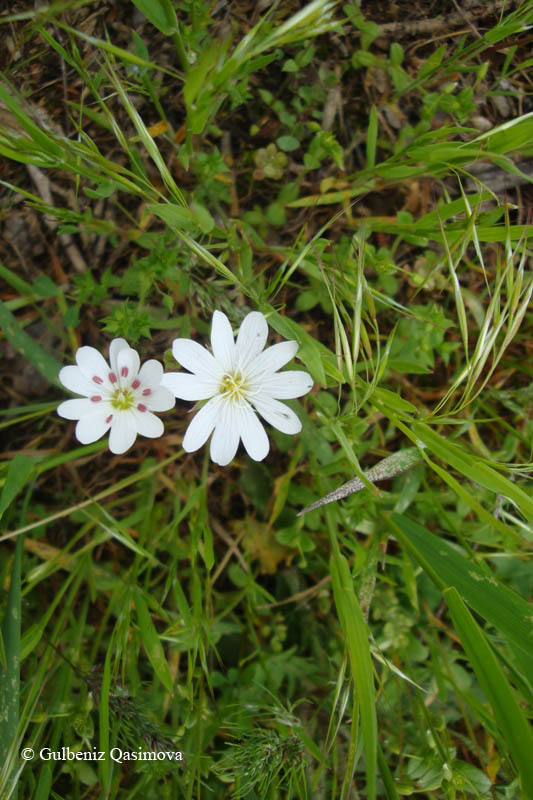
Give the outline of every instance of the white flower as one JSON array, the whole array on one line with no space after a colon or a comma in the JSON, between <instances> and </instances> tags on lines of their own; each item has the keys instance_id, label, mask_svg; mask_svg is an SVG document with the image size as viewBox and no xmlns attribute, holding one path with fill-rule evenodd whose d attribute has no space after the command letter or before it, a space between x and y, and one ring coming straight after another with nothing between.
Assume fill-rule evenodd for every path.
<instances>
[{"instance_id":1,"label":"white flower","mask_svg":"<svg viewBox=\"0 0 533 800\"><path fill-rule=\"evenodd\" d=\"M138 353L121 337L111 341L109 353L111 367L101 354L93 347L85 346L78 349L76 355L77 366L66 366L60 370L59 379L66 388L85 398L67 400L59 405L56 412L62 417L72 420L78 420L75 431L77 439L84 444L92 443L100 438L110 429L109 448L114 454L122 454L132 446L138 434L152 438L160 437L164 430L163 422L151 412L170 410L175 404L175 399L170 391L162 385L163 368L157 360L147 360L139 370L140 362Z\"/></svg>"},{"instance_id":2,"label":"white flower","mask_svg":"<svg viewBox=\"0 0 533 800\"><path fill-rule=\"evenodd\" d=\"M229 320L224 313L215 310L212 321L211 340L212 353L190 339L176 339L173 343L173 354L177 361L192 373L170 372L163 376L162 383L180 399L193 401L208 400L192 420L183 439L183 448L188 452L194 452L204 444L214 430L210 446L210 456L215 463L225 466L234 458L241 438L250 457L258 461L264 459L269 450L269 442L264 428L254 412L258 412L267 422L282 432L290 434L298 433L302 426L296 414L279 400L299 397L307 393L313 385L311 375L301 371L287 371L277 375L277 371L293 358L299 346L295 341L282 342L264 350L269 329L265 317L260 312L251 312L244 318L235 343Z\"/></svg>"}]
</instances>

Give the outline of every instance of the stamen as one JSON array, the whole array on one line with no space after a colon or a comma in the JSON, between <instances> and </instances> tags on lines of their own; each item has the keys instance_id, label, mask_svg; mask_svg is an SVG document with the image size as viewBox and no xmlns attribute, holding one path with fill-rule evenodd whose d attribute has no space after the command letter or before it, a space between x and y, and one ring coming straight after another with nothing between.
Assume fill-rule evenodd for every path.
<instances>
[{"instance_id":1,"label":"stamen","mask_svg":"<svg viewBox=\"0 0 533 800\"><path fill-rule=\"evenodd\" d=\"M102 397L98 395L95 395L90 398L92 402L98 402L102 400Z\"/></svg>"},{"instance_id":2,"label":"stamen","mask_svg":"<svg viewBox=\"0 0 533 800\"><path fill-rule=\"evenodd\" d=\"M123 377L127 377L129 371L128 367L122 367L121 372L121 376Z\"/></svg>"},{"instance_id":3,"label":"stamen","mask_svg":"<svg viewBox=\"0 0 533 800\"><path fill-rule=\"evenodd\" d=\"M222 396L233 403L235 403L240 406L246 403L246 398L249 393L249 389L245 380L241 372L237 371L233 372L229 372L224 375L219 390Z\"/></svg>"},{"instance_id":4,"label":"stamen","mask_svg":"<svg viewBox=\"0 0 533 800\"><path fill-rule=\"evenodd\" d=\"M136 379L132 382L131 387L131 388L135 390L135 389L139 388L140 384L140 380Z\"/></svg>"},{"instance_id":5,"label":"stamen","mask_svg":"<svg viewBox=\"0 0 533 800\"><path fill-rule=\"evenodd\" d=\"M106 424L108 424L112 421L113 417L113 414L111 414L105 419Z\"/></svg>"},{"instance_id":6,"label":"stamen","mask_svg":"<svg viewBox=\"0 0 533 800\"><path fill-rule=\"evenodd\" d=\"M144 389L142 393L144 395L142 396L147 396L151 394L152 392L152 390L148 388L146 389Z\"/></svg>"},{"instance_id":7,"label":"stamen","mask_svg":"<svg viewBox=\"0 0 533 800\"><path fill-rule=\"evenodd\" d=\"M116 374L114 372L110 372L109 375L109 379L111 382L112 383L116 383L118 379L117 378Z\"/></svg>"},{"instance_id":8,"label":"stamen","mask_svg":"<svg viewBox=\"0 0 533 800\"><path fill-rule=\"evenodd\" d=\"M130 408L135 404L135 398L133 393L130 389L124 388L116 388L110 398L112 407L120 411L125 411Z\"/></svg>"},{"instance_id":9,"label":"stamen","mask_svg":"<svg viewBox=\"0 0 533 800\"><path fill-rule=\"evenodd\" d=\"M103 379L98 376L94 375L92 379L93 381L94 382L99 385L103 384Z\"/></svg>"},{"instance_id":10,"label":"stamen","mask_svg":"<svg viewBox=\"0 0 533 800\"><path fill-rule=\"evenodd\" d=\"M147 406L143 404L138 404L137 409L142 412L146 412L147 410Z\"/></svg>"}]
</instances>

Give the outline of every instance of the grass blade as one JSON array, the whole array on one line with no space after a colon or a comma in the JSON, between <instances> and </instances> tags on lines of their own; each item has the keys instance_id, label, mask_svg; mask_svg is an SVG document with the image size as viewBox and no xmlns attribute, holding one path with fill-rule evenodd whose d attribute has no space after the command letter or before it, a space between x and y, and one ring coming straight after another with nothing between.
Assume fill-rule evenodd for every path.
<instances>
[{"instance_id":1,"label":"grass blade","mask_svg":"<svg viewBox=\"0 0 533 800\"><path fill-rule=\"evenodd\" d=\"M451 587L443 592L457 632L473 669L493 710L496 721L508 746L522 781L523 797L531 800L533 796L533 735L513 692L489 644L455 588Z\"/></svg>"},{"instance_id":2,"label":"grass blade","mask_svg":"<svg viewBox=\"0 0 533 800\"><path fill-rule=\"evenodd\" d=\"M16 319L3 302L0 299L0 327L9 341L49 382L57 386L61 386L58 377L59 372L63 365L47 352L20 327Z\"/></svg>"},{"instance_id":3,"label":"grass blade","mask_svg":"<svg viewBox=\"0 0 533 800\"><path fill-rule=\"evenodd\" d=\"M159 636L153 624L148 608L141 591L137 587L134 592L134 600L137 613L137 619L144 647L147 655L158 677L169 692L173 694L173 683L169 668Z\"/></svg>"},{"instance_id":4,"label":"grass blade","mask_svg":"<svg viewBox=\"0 0 533 800\"><path fill-rule=\"evenodd\" d=\"M499 582L490 572L482 569L462 555L447 541L434 535L426 528L393 512L390 518L396 536L428 574L441 590L452 587L456 588L464 599L476 612L493 625L506 637L533 659L533 643L531 635L531 610L529 604L519 595Z\"/></svg>"},{"instance_id":5,"label":"grass blade","mask_svg":"<svg viewBox=\"0 0 533 800\"><path fill-rule=\"evenodd\" d=\"M355 593L348 563L341 554L331 558L330 564L335 600L349 655L354 686L359 709L366 766L367 786L367 796L372 800L376 797L377 742L377 724L375 704L375 692L373 676L373 668L369 645L369 634Z\"/></svg>"},{"instance_id":6,"label":"grass blade","mask_svg":"<svg viewBox=\"0 0 533 800\"><path fill-rule=\"evenodd\" d=\"M0 759L3 763L7 761L10 748L16 739L19 715L20 663L20 647L21 629L20 606L21 596L20 583L23 546L23 537L19 537L16 543L6 608L2 624L2 636L5 648L6 664L6 669L0 669L0 708L2 712L0 716Z\"/></svg>"},{"instance_id":7,"label":"grass blade","mask_svg":"<svg viewBox=\"0 0 533 800\"><path fill-rule=\"evenodd\" d=\"M487 489L510 499L521 509L527 519L533 518L533 499L518 486L487 464L480 460L479 456L469 453L459 446L436 433L427 424L414 422L412 426L412 432L427 446L430 451L462 474L470 481L474 481Z\"/></svg>"},{"instance_id":8,"label":"grass blade","mask_svg":"<svg viewBox=\"0 0 533 800\"><path fill-rule=\"evenodd\" d=\"M18 452L10 463L8 469L5 481L0 497L0 520L6 510L31 477L35 463L33 459Z\"/></svg>"}]
</instances>

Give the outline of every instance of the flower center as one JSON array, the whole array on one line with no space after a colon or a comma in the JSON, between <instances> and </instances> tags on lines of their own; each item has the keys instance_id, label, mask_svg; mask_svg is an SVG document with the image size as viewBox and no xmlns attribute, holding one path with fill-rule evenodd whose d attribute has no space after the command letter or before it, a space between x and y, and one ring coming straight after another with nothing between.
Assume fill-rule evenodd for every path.
<instances>
[{"instance_id":1,"label":"flower center","mask_svg":"<svg viewBox=\"0 0 533 800\"><path fill-rule=\"evenodd\" d=\"M111 404L115 409L123 411L132 407L135 402L134 393L129 389L124 389L116 388L111 397Z\"/></svg>"},{"instance_id":2,"label":"flower center","mask_svg":"<svg viewBox=\"0 0 533 800\"><path fill-rule=\"evenodd\" d=\"M223 377L221 382L219 391L229 401L238 403L246 398L248 392L248 388L245 380L241 373L237 371L234 373L226 373Z\"/></svg>"}]
</instances>

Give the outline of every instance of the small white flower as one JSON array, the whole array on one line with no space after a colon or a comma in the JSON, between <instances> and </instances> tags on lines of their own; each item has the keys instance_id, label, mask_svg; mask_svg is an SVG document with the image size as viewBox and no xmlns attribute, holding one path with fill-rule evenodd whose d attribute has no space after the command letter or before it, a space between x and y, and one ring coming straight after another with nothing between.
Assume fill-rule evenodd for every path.
<instances>
[{"instance_id":1,"label":"small white flower","mask_svg":"<svg viewBox=\"0 0 533 800\"><path fill-rule=\"evenodd\" d=\"M163 423L151 411L165 411L174 407L175 399L170 391L162 385L163 368L157 360L147 360L139 370L140 362L138 353L121 337L111 341L109 353L111 367L102 355L93 347L85 346L78 349L76 355L77 366L66 366L60 370L59 379L66 388L85 398L68 400L58 405L57 412L63 419L78 420L75 432L78 440L85 445L100 439L110 428L109 447L114 454L122 454L132 446L138 434L151 438L160 437L164 430Z\"/></svg>"},{"instance_id":2,"label":"small white flower","mask_svg":"<svg viewBox=\"0 0 533 800\"><path fill-rule=\"evenodd\" d=\"M229 320L224 313L215 310L212 321L211 340L212 353L190 339L176 339L173 343L173 355L178 362L192 373L170 372L163 376L162 383L180 399L193 401L208 400L192 420L183 439L183 448L188 452L194 452L204 444L214 430L210 446L210 459L222 466L229 464L236 454L240 439L251 458L258 461L264 459L269 450L269 442L264 428L254 412L258 412L268 423L284 433L293 434L301 431L301 423L295 413L279 400L299 397L307 393L313 385L311 375L301 371L289 371L277 374L278 370L291 360L297 352L298 344L294 341L282 342L264 350L268 332L268 326L264 315L258 312L250 312L243 321L235 342Z\"/></svg>"}]
</instances>

